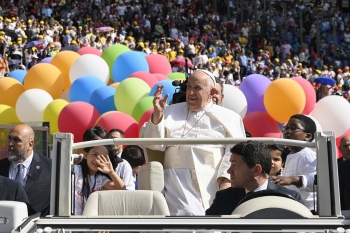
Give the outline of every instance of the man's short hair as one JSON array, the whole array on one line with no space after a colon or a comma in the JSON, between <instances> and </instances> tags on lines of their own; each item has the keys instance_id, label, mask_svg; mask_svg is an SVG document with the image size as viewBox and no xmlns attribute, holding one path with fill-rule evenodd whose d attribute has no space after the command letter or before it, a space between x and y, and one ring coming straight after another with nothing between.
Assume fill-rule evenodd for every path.
<instances>
[{"instance_id":1,"label":"man's short hair","mask_svg":"<svg viewBox=\"0 0 350 233\"><path fill-rule=\"evenodd\" d=\"M142 166L145 162L145 158L143 149L139 146L135 145L129 145L125 147L121 154L121 158L124 159L129 162L130 166L133 168L140 166Z\"/></svg>"},{"instance_id":2,"label":"man's short hair","mask_svg":"<svg viewBox=\"0 0 350 233\"><path fill-rule=\"evenodd\" d=\"M224 91L224 86L222 82L221 83L220 79L216 78L216 83L220 84L220 85L222 89L222 95Z\"/></svg>"},{"instance_id":3,"label":"man's short hair","mask_svg":"<svg viewBox=\"0 0 350 233\"><path fill-rule=\"evenodd\" d=\"M309 133L312 135L310 140L309 140L310 142L314 140L314 136L316 132L317 128L315 123L311 118L306 116L302 114L296 114L290 117L291 118L297 119L299 120L301 124L304 129L304 132Z\"/></svg>"},{"instance_id":4,"label":"man's short hair","mask_svg":"<svg viewBox=\"0 0 350 233\"><path fill-rule=\"evenodd\" d=\"M271 169L271 157L268 149L266 145L261 142L248 140L250 141L244 142L242 142L237 144L231 148L231 153L233 153L241 156L243 161L246 163L249 168L251 168L257 165L257 164L261 165L262 169L262 173L269 174Z\"/></svg>"},{"instance_id":5,"label":"man's short hair","mask_svg":"<svg viewBox=\"0 0 350 233\"><path fill-rule=\"evenodd\" d=\"M124 137L124 131L121 131L123 130L116 128L114 128L110 130L108 134L110 135L114 132L119 132L119 133L123 139Z\"/></svg>"}]
</instances>

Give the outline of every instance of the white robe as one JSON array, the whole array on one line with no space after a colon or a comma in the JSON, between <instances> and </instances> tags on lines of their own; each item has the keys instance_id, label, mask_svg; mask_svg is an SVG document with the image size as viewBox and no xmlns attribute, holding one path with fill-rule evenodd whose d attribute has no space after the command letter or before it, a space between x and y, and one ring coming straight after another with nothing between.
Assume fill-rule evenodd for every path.
<instances>
[{"instance_id":1,"label":"white robe","mask_svg":"<svg viewBox=\"0 0 350 233\"><path fill-rule=\"evenodd\" d=\"M164 194L168 204L171 215L205 215L205 211L212 203L215 194L219 189L217 178L222 177L230 179L230 177L227 171L230 166L230 145L182 145L178 146L170 145L148 145L148 149L165 151L164 158ZM202 110L198 112L193 112L188 109L186 103L182 103L171 105L166 107L162 121L158 125L154 125L151 121L145 123L140 132L140 137L147 138L220 138L228 137L245 138L245 132L242 120L240 116L231 110L215 105L211 102Z\"/></svg>"}]
</instances>

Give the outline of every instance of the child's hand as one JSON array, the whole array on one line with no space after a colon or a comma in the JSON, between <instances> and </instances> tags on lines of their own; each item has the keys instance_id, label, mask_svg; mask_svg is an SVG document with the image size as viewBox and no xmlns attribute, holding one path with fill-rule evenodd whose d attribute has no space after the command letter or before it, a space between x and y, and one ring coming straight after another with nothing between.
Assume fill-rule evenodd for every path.
<instances>
[{"instance_id":1,"label":"child's hand","mask_svg":"<svg viewBox=\"0 0 350 233\"><path fill-rule=\"evenodd\" d=\"M96 160L97 164L99 165L98 170L103 173L108 174L109 174L115 171L114 170L108 155L98 155L98 158Z\"/></svg>"}]
</instances>

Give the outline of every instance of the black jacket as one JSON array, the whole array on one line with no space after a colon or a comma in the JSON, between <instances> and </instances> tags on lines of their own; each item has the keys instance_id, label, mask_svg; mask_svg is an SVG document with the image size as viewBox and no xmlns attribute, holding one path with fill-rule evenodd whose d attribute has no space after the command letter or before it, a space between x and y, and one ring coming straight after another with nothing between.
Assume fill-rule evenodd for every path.
<instances>
[{"instance_id":1,"label":"black jacket","mask_svg":"<svg viewBox=\"0 0 350 233\"><path fill-rule=\"evenodd\" d=\"M30 204L33 208L36 213L40 212L42 216L48 215L50 210L50 202L51 180L51 173L52 161L48 158L34 153L32 163L31 161L30 170L28 174L28 179L25 187L24 188ZM9 170L11 162L6 158L1 160L0 161L0 175L5 177L9 177Z\"/></svg>"},{"instance_id":2,"label":"black jacket","mask_svg":"<svg viewBox=\"0 0 350 233\"><path fill-rule=\"evenodd\" d=\"M245 197L246 193L244 188L226 188L228 189L221 190L217 192L214 200L212 205L211 205L209 209L206 210L206 215L231 215L234 210L242 199ZM287 194L293 197L298 201L303 204L300 194L298 192L291 190L279 185L277 185L269 181L268 180L268 185L267 189L277 190Z\"/></svg>"},{"instance_id":3,"label":"black jacket","mask_svg":"<svg viewBox=\"0 0 350 233\"><path fill-rule=\"evenodd\" d=\"M349 210L350 208L350 160L346 160L338 164L339 187L340 195L341 209L344 210Z\"/></svg>"}]
</instances>

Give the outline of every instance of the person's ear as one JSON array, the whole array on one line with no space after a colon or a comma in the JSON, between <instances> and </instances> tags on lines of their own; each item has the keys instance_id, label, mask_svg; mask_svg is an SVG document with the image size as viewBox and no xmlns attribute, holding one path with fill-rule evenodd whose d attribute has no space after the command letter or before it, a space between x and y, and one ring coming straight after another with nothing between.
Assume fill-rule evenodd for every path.
<instances>
[{"instance_id":1,"label":"person's ear","mask_svg":"<svg viewBox=\"0 0 350 233\"><path fill-rule=\"evenodd\" d=\"M260 164L256 164L254 170L254 177L262 175L263 171L263 170Z\"/></svg>"},{"instance_id":2,"label":"person's ear","mask_svg":"<svg viewBox=\"0 0 350 233\"><path fill-rule=\"evenodd\" d=\"M211 96L215 95L217 91L215 87L211 89L210 94Z\"/></svg>"},{"instance_id":3,"label":"person's ear","mask_svg":"<svg viewBox=\"0 0 350 233\"><path fill-rule=\"evenodd\" d=\"M310 133L306 133L305 136L305 141L310 141L312 137L312 134Z\"/></svg>"},{"instance_id":4,"label":"person's ear","mask_svg":"<svg viewBox=\"0 0 350 233\"><path fill-rule=\"evenodd\" d=\"M224 98L224 94L222 92L222 101Z\"/></svg>"}]
</instances>

